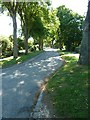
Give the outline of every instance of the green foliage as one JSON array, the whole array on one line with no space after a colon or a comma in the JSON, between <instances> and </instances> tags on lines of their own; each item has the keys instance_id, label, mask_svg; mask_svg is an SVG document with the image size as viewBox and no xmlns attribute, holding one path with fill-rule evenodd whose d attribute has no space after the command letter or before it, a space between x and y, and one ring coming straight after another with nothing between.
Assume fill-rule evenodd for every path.
<instances>
[{"instance_id":1,"label":"green foliage","mask_svg":"<svg viewBox=\"0 0 90 120\"><path fill-rule=\"evenodd\" d=\"M74 51L75 47L79 46L80 42L81 44L82 36L82 29L83 17L80 15L76 13L75 13L71 10L67 8L63 5L63 6L58 7L58 10L57 15L60 21L60 30L58 31L59 37L58 43L59 42L65 43L63 44L66 46L66 50L70 51Z\"/></svg>"},{"instance_id":2,"label":"green foliage","mask_svg":"<svg viewBox=\"0 0 90 120\"><path fill-rule=\"evenodd\" d=\"M0 61L0 65L2 65L2 69L3 68L9 67L16 64L19 64L28 60L29 59L30 59L36 56L37 55L38 55L44 51L37 51L35 52L31 52L27 55L22 55L17 58L15 58L9 57L5 60Z\"/></svg>"},{"instance_id":3,"label":"green foliage","mask_svg":"<svg viewBox=\"0 0 90 120\"><path fill-rule=\"evenodd\" d=\"M75 52L78 53L80 53L81 44L80 46L79 44L79 46L75 48Z\"/></svg>"},{"instance_id":4,"label":"green foliage","mask_svg":"<svg viewBox=\"0 0 90 120\"><path fill-rule=\"evenodd\" d=\"M46 31L45 27L44 27L40 17L36 16L37 17L34 17L33 27L31 31L32 36L35 37L33 36L40 37L45 36L45 31Z\"/></svg>"},{"instance_id":5,"label":"green foliage","mask_svg":"<svg viewBox=\"0 0 90 120\"><path fill-rule=\"evenodd\" d=\"M25 49L24 42L24 40L20 38L17 38L18 44L18 49L21 50Z\"/></svg>"},{"instance_id":6,"label":"green foliage","mask_svg":"<svg viewBox=\"0 0 90 120\"><path fill-rule=\"evenodd\" d=\"M56 47L62 49L64 45L68 51L74 51L76 47L78 47L81 41L82 37L82 27L83 17L75 13L64 6L61 6L59 7L55 10L51 8L49 9L50 2L48 3L43 2L39 1L41 2L19 2L15 4L15 2L13 2L7 3L9 2L3 3L3 6L7 8L9 12L11 17L13 18L13 15L18 13L19 16L21 21L22 34L24 37L24 41L22 41L19 37L16 41L17 34L16 33L17 29L17 25L15 26L14 27L14 38L13 40L11 36L9 40L13 41L14 49L14 54L16 54L18 50L17 45L18 47L19 45L19 49L25 49L26 51L26 55L28 52L28 39L31 37L35 38L34 39L34 45L35 43L39 44L39 48L41 49L43 48L43 44L52 47ZM13 25L15 25L14 23ZM17 44L18 41L18 45ZM13 6L15 7L12 7ZM13 12L14 10L14 13Z\"/></svg>"},{"instance_id":7,"label":"green foliage","mask_svg":"<svg viewBox=\"0 0 90 120\"><path fill-rule=\"evenodd\" d=\"M46 34L44 33L46 33L46 29L44 25L43 24L43 20L47 20L48 16L47 4L42 2L28 2L24 3L19 3L18 13L21 19L22 34L24 35L25 39L26 43L25 41L25 46L29 46L27 44L29 43L27 42L28 40L31 36L36 40L37 40L39 44L39 40L41 43L41 37L44 38ZM25 47L25 49L27 48L29 47Z\"/></svg>"},{"instance_id":8,"label":"green foliage","mask_svg":"<svg viewBox=\"0 0 90 120\"><path fill-rule=\"evenodd\" d=\"M2 49L2 56L4 57L11 56L13 51L13 44L8 37L4 36L0 36L0 42L1 44L0 49Z\"/></svg>"},{"instance_id":9,"label":"green foliage","mask_svg":"<svg viewBox=\"0 0 90 120\"><path fill-rule=\"evenodd\" d=\"M57 16L56 17L57 10L52 9L50 10L49 11L49 15L48 13L49 18L47 22L46 21L45 25L48 31L47 30L48 35L47 33L47 38L45 42L47 43L45 43L46 45L49 44L49 46L53 47L54 44L58 38L58 36L57 32L59 28L60 22Z\"/></svg>"},{"instance_id":10,"label":"green foliage","mask_svg":"<svg viewBox=\"0 0 90 120\"><path fill-rule=\"evenodd\" d=\"M14 1L10 0L9 2L4 1L2 2L2 6L6 8L8 11L8 13L12 19L13 23L13 55L16 59L18 56L18 51L17 38L17 22L16 18L17 10L19 6L18 7L18 2L15 0ZM5 10L5 9L4 8L4 10Z\"/></svg>"}]
</instances>

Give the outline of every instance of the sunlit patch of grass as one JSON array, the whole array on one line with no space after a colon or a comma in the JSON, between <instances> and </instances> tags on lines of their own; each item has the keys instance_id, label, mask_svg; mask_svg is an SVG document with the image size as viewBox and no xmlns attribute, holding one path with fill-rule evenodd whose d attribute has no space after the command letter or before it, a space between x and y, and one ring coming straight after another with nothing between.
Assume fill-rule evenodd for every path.
<instances>
[{"instance_id":1,"label":"sunlit patch of grass","mask_svg":"<svg viewBox=\"0 0 90 120\"><path fill-rule=\"evenodd\" d=\"M69 52L65 50L59 50L57 51L61 54L59 55L67 55L72 53L73 52Z\"/></svg>"},{"instance_id":2,"label":"sunlit patch of grass","mask_svg":"<svg viewBox=\"0 0 90 120\"><path fill-rule=\"evenodd\" d=\"M69 54L65 56L65 55L66 54L62 55L62 58L66 60L66 62L65 66L59 69L48 82L46 89L46 94L50 96L50 101L52 101L53 106L56 111L57 115L60 117L64 117L69 118L67 117L74 118L87 118L88 116L88 66L78 65L77 63L78 59L74 56L69 56Z\"/></svg>"},{"instance_id":3,"label":"sunlit patch of grass","mask_svg":"<svg viewBox=\"0 0 90 120\"><path fill-rule=\"evenodd\" d=\"M35 51L37 52L32 52L27 55L22 55L17 58L8 58L5 60L0 61L0 66L1 64L2 68L4 68L17 64L19 64L28 60L29 59L33 58L34 57L44 51Z\"/></svg>"}]
</instances>

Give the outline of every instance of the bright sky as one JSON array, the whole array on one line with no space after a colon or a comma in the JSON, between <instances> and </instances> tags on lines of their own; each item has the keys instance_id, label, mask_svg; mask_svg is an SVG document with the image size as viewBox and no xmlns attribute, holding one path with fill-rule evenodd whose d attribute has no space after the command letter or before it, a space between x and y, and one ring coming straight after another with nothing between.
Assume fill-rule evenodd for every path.
<instances>
[{"instance_id":1,"label":"bright sky","mask_svg":"<svg viewBox=\"0 0 90 120\"><path fill-rule=\"evenodd\" d=\"M13 29L12 18L8 16L5 14L1 14L0 17L0 35L3 35L8 36L13 34ZM17 24L17 28L21 28L19 27L20 25L20 21L18 21Z\"/></svg>"},{"instance_id":2,"label":"bright sky","mask_svg":"<svg viewBox=\"0 0 90 120\"><path fill-rule=\"evenodd\" d=\"M59 5L64 5L68 8L74 11L75 12L80 13L78 14L83 15L87 12L88 0L51 0L52 2L52 6L55 8L61 6Z\"/></svg>"},{"instance_id":3,"label":"bright sky","mask_svg":"<svg viewBox=\"0 0 90 120\"><path fill-rule=\"evenodd\" d=\"M54 8L58 7L62 5L64 5L68 8L74 11L75 12L79 13L81 15L85 15L85 14L87 11L88 0L50 0L52 1L52 5ZM0 15L0 35L6 35L7 36L12 35L13 31L12 26L12 19L6 15ZM19 27L19 22L18 25Z\"/></svg>"}]
</instances>

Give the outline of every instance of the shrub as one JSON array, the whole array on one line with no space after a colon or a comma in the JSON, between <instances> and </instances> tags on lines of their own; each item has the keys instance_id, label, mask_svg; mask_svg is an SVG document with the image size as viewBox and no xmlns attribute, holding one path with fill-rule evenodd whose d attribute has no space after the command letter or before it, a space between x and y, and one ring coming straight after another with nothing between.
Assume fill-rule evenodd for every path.
<instances>
[{"instance_id":1,"label":"shrub","mask_svg":"<svg viewBox=\"0 0 90 120\"><path fill-rule=\"evenodd\" d=\"M36 46L30 46L29 49L31 52L36 51Z\"/></svg>"},{"instance_id":2,"label":"shrub","mask_svg":"<svg viewBox=\"0 0 90 120\"><path fill-rule=\"evenodd\" d=\"M24 45L25 46L24 44L24 40L20 38L17 38L18 44L18 49L21 50L25 49Z\"/></svg>"},{"instance_id":3,"label":"shrub","mask_svg":"<svg viewBox=\"0 0 90 120\"><path fill-rule=\"evenodd\" d=\"M0 36L0 48L2 51L1 56L5 57L10 56L12 55L13 51L13 43L11 42L10 41L8 37L4 36Z\"/></svg>"},{"instance_id":4,"label":"shrub","mask_svg":"<svg viewBox=\"0 0 90 120\"><path fill-rule=\"evenodd\" d=\"M80 49L81 45L79 45L79 46L75 48L75 52L78 53L80 53Z\"/></svg>"}]
</instances>

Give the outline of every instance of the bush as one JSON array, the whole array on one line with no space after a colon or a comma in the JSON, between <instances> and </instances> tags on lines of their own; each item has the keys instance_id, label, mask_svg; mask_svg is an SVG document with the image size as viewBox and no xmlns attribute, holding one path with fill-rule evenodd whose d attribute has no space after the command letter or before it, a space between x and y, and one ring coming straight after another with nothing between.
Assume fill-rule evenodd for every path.
<instances>
[{"instance_id":1,"label":"bush","mask_svg":"<svg viewBox=\"0 0 90 120\"><path fill-rule=\"evenodd\" d=\"M81 45L79 45L79 46L75 48L75 52L78 53L80 53L80 49Z\"/></svg>"},{"instance_id":2,"label":"bush","mask_svg":"<svg viewBox=\"0 0 90 120\"><path fill-rule=\"evenodd\" d=\"M36 46L30 46L29 49L31 52L36 51Z\"/></svg>"},{"instance_id":3,"label":"bush","mask_svg":"<svg viewBox=\"0 0 90 120\"><path fill-rule=\"evenodd\" d=\"M17 38L18 44L18 49L20 50L24 50L25 49L24 45L25 47L24 42L24 40L20 38Z\"/></svg>"},{"instance_id":4,"label":"bush","mask_svg":"<svg viewBox=\"0 0 90 120\"><path fill-rule=\"evenodd\" d=\"M8 37L4 36L0 36L0 41L1 45L0 43L0 48L2 51L1 56L5 57L10 56L12 55L13 51L13 43L11 42L10 41Z\"/></svg>"}]
</instances>

